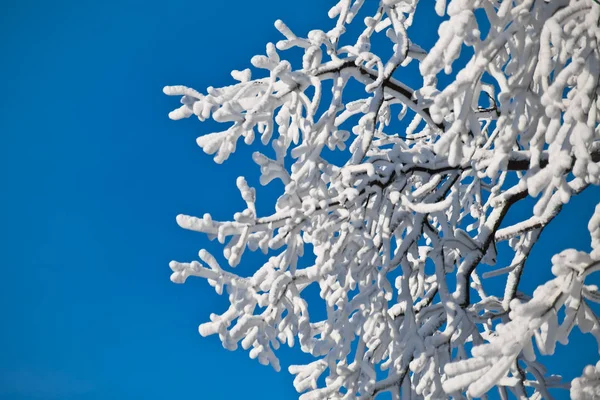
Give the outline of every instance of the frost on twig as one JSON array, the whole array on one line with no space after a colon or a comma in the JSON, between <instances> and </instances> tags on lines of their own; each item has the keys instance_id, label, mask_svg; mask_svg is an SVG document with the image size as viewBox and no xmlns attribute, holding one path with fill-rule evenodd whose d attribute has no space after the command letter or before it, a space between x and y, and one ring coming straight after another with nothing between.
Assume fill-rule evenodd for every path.
<instances>
[{"instance_id":1,"label":"frost on twig","mask_svg":"<svg viewBox=\"0 0 600 400\"><path fill-rule=\"evenodd\" d=\"M594 366L589 365L584 368L582 376L575 379L573 381L571 389L571 398L575 400L592 400L600 398L600 361Z\"/></svg>"},{"instance_id":2,"label":"frost on twig","mask_svg":"<svg viewBox=\"0 0 600 400\"><path fill-rule=\"evenodd\" d=\"M176 222L183 228L204 233L224 245L223 255L230 267L222 266L205 249L199 252L200 261L170 263L173 282L182 283L190 276L200 277L229 298L230 308L199 326L203 336L217 333L224 347L233 351L240 345L262 364L281 369L277 351L281 343L296 346L315 360L288 368L301 399L371 399L385 391L398 398L427 399L481 397L495 387L503 398L551 398L549 388L570 388L573 399L590 399L597 395L598 372L591 366L571 384L546 371L534 354L552 354L557 344L566 344L574 326L600 340L600 323L590 304L600 302L599 288L586 280L600 269L600 204L588 224L592 245L590 254L569 249L551 258L554 277L529 296L519 290L519 282L534 244L573 196L600 182L600 112L598 79L600 75L600 7L593 0L522 1L462 0L423 2L416 0L340 0L328 13L336 22L329 31L313 30L303 38L279 20L274 25L284 38L250 60L253 69L232 72L234 84L201 92L182 86L166 86L164 94L181 96L181 106L168 115L174 120L193 116L227 124L225 130L200 136L196 143L218 163L225 162L241 143L251 145L258 136L264 149L253 154L262 186L278 179L285 185L271 215L257 216L256 192L241 176L236 183L246 207L228 222L179 214ZM438 26L439 39L431 49L424 49L408 36L416 11L429 7L448 18ZM260 250L271 258L246 278L229 270L244 262L244 252ZM317 284L326 305L326 318L317 321L310 315L305 288ZM529 216L510 226L504 221L512 206L527 198L535 199ZM358 13L369 15L353 45L339 45L348 24L361 24ZM423 84L415 89L401 81L403 67L417 63ZM507 240L514 257L509 265L497 265L497 243ZM372 41L386 40L393 51L387 60L372 51ZM365 89L361 97L350 102L345 95L349 81L359 82ZM488 278L506 277L502 296L490 294ZM295 66L281 56L294 46L303 52L301 65ZM345 162L329 162L324 150L349 151ZM305 268L299 261L305 250L314 252L315 263ZM449 86L438 85L438 74L455 74ZM411 114L412 120L405 125L393 121ZM453 72L460 57L466 58L466 65ZM480 265L494 267L480 274Z\"/></svg>"}]
</instances>

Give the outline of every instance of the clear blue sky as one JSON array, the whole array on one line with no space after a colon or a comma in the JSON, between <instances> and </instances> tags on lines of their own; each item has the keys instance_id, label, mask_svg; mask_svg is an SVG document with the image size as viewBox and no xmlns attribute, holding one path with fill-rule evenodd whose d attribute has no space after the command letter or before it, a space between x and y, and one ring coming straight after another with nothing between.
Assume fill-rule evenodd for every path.
<instances>
[{"instance_id":1,"label":"clear blue sky","mask_svg":"<svg viewBox=\"0 0 600 400\"><path fill-rule=\"evenodd\" d=\"M195 137L216 127L193 120L171 122L166 115L178 102L161 94L164 84L185 84L200 89L231 84L230 70L248 67L250 57L263 52L266 42L281 38L272 23L280 17L299 33L332 26L325 14L331 1L307 0L300 2L268 0L240 1L171 0L167 1L4 1L0 15L2 94L0 98L0 174L2 186L0 243L2 272L0 280L0 399L297 399L287 368L290 360L302 360L297 351L285 350L282 355L284 371L278 374L248 358L245 351L224 351L216 337L200 338L196 325L207 320L209 312L223 312L227 301L198 279L179 286L169 282L169 260L194 260L200 247L216 248L201 235L183 231L175 224L175 214L212 212L215 218L228 218L243 204L234 183L237 175L248 175L251 183L256 181L256 169L249 170L249 151L244 149L228 163L217 167L195 144ZM548 229L535 254L523 288L549 277L549 255L567 247L590 248L586 225L600 192L596 190L573 200L557 222L562 228ZM570 378L580 373L582 365L598 359L591 340L578 340L574 351L560 351L553 364ZM253 266L246 262L241 271L251 271ZM303 7L291 8L291 4L302 3Z\"/></svg>"}]
</instances>

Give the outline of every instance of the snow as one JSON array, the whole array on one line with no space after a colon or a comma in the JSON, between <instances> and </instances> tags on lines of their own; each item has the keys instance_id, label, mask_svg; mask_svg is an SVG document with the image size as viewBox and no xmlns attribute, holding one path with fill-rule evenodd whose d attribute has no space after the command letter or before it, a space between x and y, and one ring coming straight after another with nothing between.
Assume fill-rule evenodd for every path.
<instances>
[{"instance_id":1,"label":"snow","mask_svg":"<svg viewBox=\"0 0 600 400\"><path fill-rule=\"evenodd\" d=\"M408 32L416 12L426 7L417 0L341 0L328 11L336 26L328 32L316 29L301 38L279 19L274 25L285 39L267 45L264 53L251 58L252 69L233 70L233 85L207 88L206 95L185 86L166 86L163 91L168 96L181 96L181 105L168 115L173 120L192 117L227 124L226 129L198 137L197 144L218 163L226 162L239 145L250 145L260 133L262 146L273 147L252 153L259 170L261 186L278 180L285 186L270 215L257 216L257 192L242 175L235 181L246 206L229 221L214 221L212 217L176 216L180 227L206 234L222 243L226 269L206 249L199 252L201 262L170 262L172 282L183 283L190 276L205 278L218 294L227 293L230 308L199 326L201 336L218 335L225 349L236 350L239 344L259 363L281 369L276 353L281 344L296 345L314 361L288 368L301 399L370 399L389 391L394 398L428 399L482 397L493 387L521 398L547 398L549 388L570 386L546 372L535 353L553 354L557 345L567 344L574 326L600 340L600 323L589 302L600 302L600 293L589 277L600 270L600 203L588 223L592 252L569 249L551 257L553 278L529 295L519 291L518 284L531 251L540 235L575 195L600 182L600 108L597 100L600 71L600 7L592 0L537 1L435 0L435 13L449 16L437 26L439 38L430 50L423 49ZM600 364L588 367L570 385L573 399L598 398ZM259 250L271 257L248 278L229 270L244 262L245 249ZM302 290L317 283L326 306L326 319L312 320ZM511 207L527 197L534 201L530 216L508 226L503 221ZM509 240L512 262L481 275L478 266L498 264L496 242ZM422 87L414 89L402 82L402 68L416 62L423 79ZM370 42L378 34L394 50L389 60L374 52ZM364 87L363 97L347 102L345 89L352 79ZM505 289L501 297L488 294L488 278L505 279ZM391 116L403 117L410 109L415 115L403 132L396 132ZM303 53L301 66L291 65L283 51L296 47ZM329 163L324 148L337 152L350 150L345 162ZM315 255L314 265L299 267L306 245ZM439 88L437 77L455 72L451 84ZM357 37L349 41L349 24L362 25ZM332 81L331 95L323 89L323 81ZM489 98L490 107L480 107L479 98ZM469 58L462 69L455 61L460 57ZM481 24L480 10L484 12L490 24ZM468 46L474 55L464 55Z\"/></svg>"}]
</instances>

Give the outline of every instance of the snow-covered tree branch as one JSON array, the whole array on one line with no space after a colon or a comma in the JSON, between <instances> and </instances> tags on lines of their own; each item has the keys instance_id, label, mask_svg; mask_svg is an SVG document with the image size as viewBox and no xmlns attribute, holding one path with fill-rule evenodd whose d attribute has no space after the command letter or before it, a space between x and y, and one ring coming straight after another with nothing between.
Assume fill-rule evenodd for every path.
<instances>
[{"instance_id":1,"label":"snow-covered tree branch","mask_svg":"<svg viewBox=\"0 0 600 400\"><path fill-rule=\"evenodd\" d=\"M256 192L242 176L236 182L246 207L227 222L179 214L176 222L183 228L204 233L224 244L223 255L232 269L242 262L246 249L272 256L251 276L241 276L221 265L207 250L200 250L199 261L171 262L172 280L181 284L190 276L204 277L219 294L228 293L230 308L200 326L201 336L218 334L224 347L233 351L240 345L261 363L280 370L277 348L286 343L314 356L314 362L289 367L301 399L369 399L388 391L394 399L483 397L494 387L504 400L510 391L518 398L551 398L549 388L569 389L573 399L599 398L600 366L581 366L584 373L571 383L551 374L536 358L536 353L552 354L557 344L566 344L573 326L596 337L600 349L600 322L591 305L600 302L600 290L589 281L600 273L600 203L589 221L592 253L570 249L555 255L547 266L527 266L527 258L544 230L575 195L600 182L600 6L594 0L438 0L434 2L413 0L340 0L328 13L335 22L330 31L314 30L301 38L280 20L274 24L284 38L250 60L254 70L232 71L235 84L202 92L183 86L165 86L166 95L181 96L181 106L168 115L175 120L195 115L202 121L209 119L228 125L224 130L199 137L196 143L219 164L227 160L242 138L250 146L259 134L264 150L253 154L262 186L279 179L285 187L270 215L257 215ZM429 6L446 19L438 26L438 42L426 51L409 32L415 13ZM529 295L518 289L524 268L551 268L554 278ZM315 283L328 308L325 320L312 320L303 291ZM511 226L504 219L514 205L527 199L536 201L529 217ZM416 89L402 81L403 69L416 62L422 78ZM509 265L496 265L497 244L508 240L513 259ZM493 277L506 277L503 296L489 295L487 281ZM461 56L466 62L448 86L438 84L439 73L451 74ZM291 47L303 50L302 65L293 65L282 57ZM356 14L364 15L364 30L357 37L347 38L348 25L361 25ZM348 82L365 87L359 99L348 100ZM389 42L389 57L374 53L373 41ZM306 250L315 254L315 264L305 267L299 260ZM483 264L497 268L482 274L478 268ZM333 162L325 149L339 153ZM394 117L411 121L399 126Z\"/></svg>"}]
</instances>

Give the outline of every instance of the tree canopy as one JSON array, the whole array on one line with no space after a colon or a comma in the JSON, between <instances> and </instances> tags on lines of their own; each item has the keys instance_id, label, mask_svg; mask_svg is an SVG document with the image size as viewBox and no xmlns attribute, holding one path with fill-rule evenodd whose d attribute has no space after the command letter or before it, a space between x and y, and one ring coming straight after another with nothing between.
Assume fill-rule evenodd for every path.
<instances>
[{"instance_id":1,"label":"tree canopy","mask_svg":"<svg viewBox=\"0 0 600 400\"><path fill-rule=\"evenodd\" d=\"M592 185L600 185L600 25L600 7L594 0L438 0L434 2L413 0L341 0L328 11L335 24L329 31L314 30L301 38L280 20L274 24L284 38L250 60L253 68L230 73L237 83L200 92L184 86L165 86L166 95L181 96L182 105L168 115L174 120L191 117L228 124L225 130L200 136L196 143L219 164L227 160L241 140L251 145L258 135L266 150L252 154L264 186L277 179L285 186L270 215L256 215L256 191L240 176L236 184L247 207L228 221L214 221L209 213L201 217L178 215L177 222L182 228L201 232L225 245L223 252L229 269L204 249L196 262L171 262L172 280L181 284L190 276L204 277L219 294L227 292L231 307L199 326L201 336L218 335L224 347L233 351L240 345L261 363L279 370L279 344L297 345L315 361L289 367L301 399L370 399L386 391L395 399L483 398L493 387L504 400L511 392L516 398L551 399L550 388L568 388L573 399L600 399L600 365L582 367L582 376L569 383L547 371L535 355L553 353L557 343L566 344L573 327L594 335L600 346L600 323L593 305L600 302L600 290L590 280L600 269L600 203L588 222L592 252L569 249L551 257L551 265L527 265L528 257L543 231L569 201ZM554 277L530 294L518 289L524 268L551 268ZM272 256L250 276L241 276L233 271L247 249ZM303 290L316 283L326 304L326 319L312 320ZM433 6L441 24L413 29L414 14ZM513 206L528 199L533 204L526 219L507 225L505 217ZM429 50L419 46L419 30L437 29L439 38ZM403 69L418 68L421 79L415 86L403 81ZM502 277L505 287L500 295L489 292L487 280ZM497 252L501 243L513 259L508 265L496 265ZM301 65L294 65L281 56L293 48L302 52ZM348 85L362 84L361 97L348 101ZM314 253L315 262L305 267L299 261L306 251ZM348 38L349 28L365 22L357 37ZM387 51L375 51L374 41L387 43ZM453 75L450 84L440 84L442 73ZM408 120L399 132L396 118ZM480 273L482 264L495 267Z\"/></svg>"}]
</instances>

